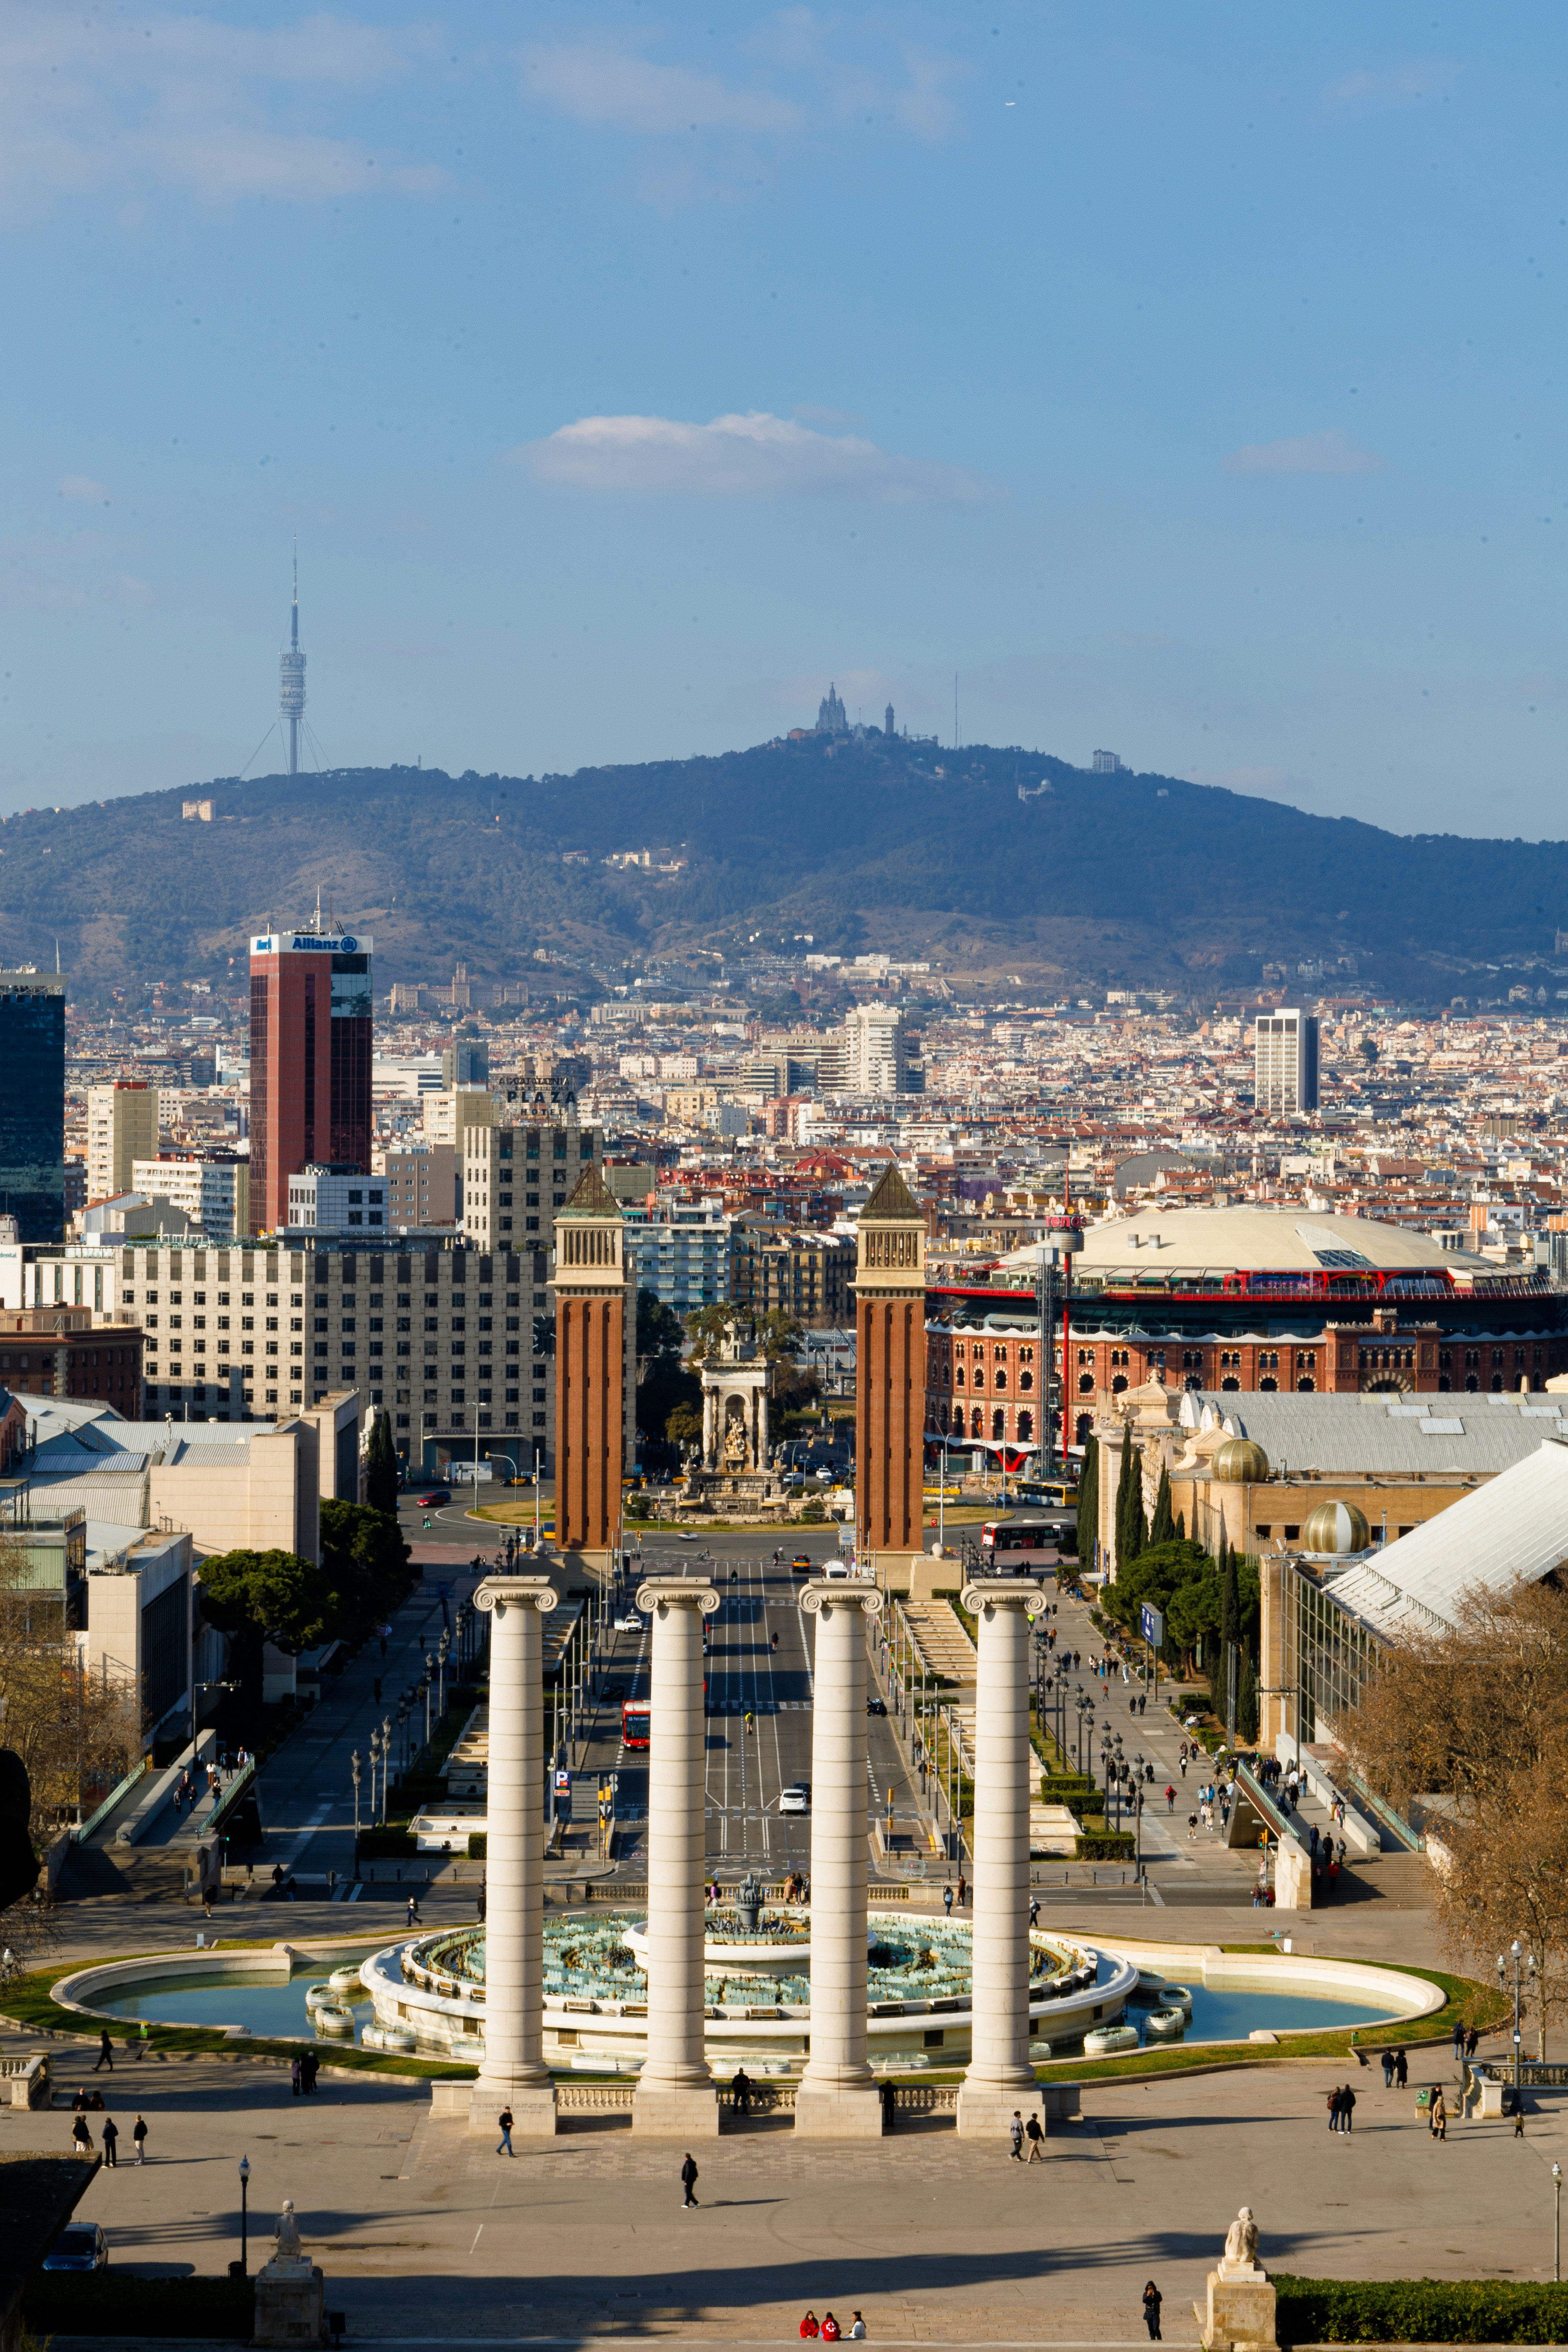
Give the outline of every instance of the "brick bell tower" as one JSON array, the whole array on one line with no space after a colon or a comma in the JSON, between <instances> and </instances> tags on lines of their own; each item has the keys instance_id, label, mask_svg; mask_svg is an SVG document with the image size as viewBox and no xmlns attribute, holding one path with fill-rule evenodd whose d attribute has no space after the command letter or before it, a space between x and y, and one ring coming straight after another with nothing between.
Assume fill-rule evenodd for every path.
<instances>
[{"instance_id":1,"label":"brick bell tower","mask_svg":"<svg viewBox=\"0 0 1568 2352\"><path fill-rule=\"evenodd\" d=\"M875 1554L921 1549L925 1383L925 1220L893 1162L882 1173L858 1221L857 1305L858 1369L856 1504L858 1540L862 1550Z\"/></svg>"},{"instance_id":2,"label":"brick bell tower","mask_svg":"<svg viewBox=\"0 0 1568 2352\"><path fill-rule=\"evenodd\" d=\"M608 1552L619 1538L628 1436L633 1427L627 1345L634 1320L622 1213L595 1164L588 1166L555 1220L556 1360L555 1457L556 1545L561 1551Z\"/></svg>"}]
</instances>

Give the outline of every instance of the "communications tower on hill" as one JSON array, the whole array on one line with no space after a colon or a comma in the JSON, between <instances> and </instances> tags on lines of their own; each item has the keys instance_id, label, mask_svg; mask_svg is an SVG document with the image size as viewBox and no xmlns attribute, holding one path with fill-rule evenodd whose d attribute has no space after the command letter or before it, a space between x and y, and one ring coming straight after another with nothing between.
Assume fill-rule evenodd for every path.
<instances>
[{"instance_id":1,"label":"communications tower on hill","mask_svg":"<svg viewBox=\"0 0 1568 2352\"><path fill-rule=\"evenodd\" d=\"M287 739L288 772L292 776L299 772L300 732L307 700L305 679L306 659L299 643L298 566L296 547L293 567L293 593L290 617L290 641L279 656L279 725Z\"/></svg>"}]
</instances>

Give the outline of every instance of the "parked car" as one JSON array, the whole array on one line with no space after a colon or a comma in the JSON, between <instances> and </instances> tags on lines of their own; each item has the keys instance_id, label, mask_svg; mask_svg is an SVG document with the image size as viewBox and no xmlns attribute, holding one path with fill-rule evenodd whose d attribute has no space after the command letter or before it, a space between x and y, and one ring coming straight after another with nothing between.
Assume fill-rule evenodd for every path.
<instances>
[{"instance_id":1,"label":"parked car","mask_svg":"<svg viewBox=\"0 0 1568 2352\"><path fill-rule=\"evenodd\" d=\"M614 1631L640 1633L643 1629L643 1621L639 1613L633 1610L626 1610L614 1620Z\"/></svg>"},{"instance_id":2,"label":"parked car","mask_svg":"<svg viewBox=\"0 0 1568 2352\"><path fill-rule=\"evenodd\" d=\"M873 1696L867 1700L867 1716L885 1717L887 1713L886 1703L881 1697Z\"/></svg>"},{"instance_id":3,"label":"parked car","mask_svg":"<svg viewBox=\"0 0 1568 2352\"><path fill-rule=\"evenodd\" d=\"M45 2258L41 2267L47 2272L89 2273L102 2271L108 2267L108 2249L106 2237L101 2226L96 2223L73 2223L65 2229L50 2252Z\"/></svg>"},{"instance_id":4,"label":"parked car","mask_svg":"<svg viewBox=\"0 0 1568 2352\"><path fill-rule=\"evenodd\" d=\"M812 1572L814 1563L806 1553L796 1553L792 1561L792 1572L797 1574L808 1574Z\"/></svg>"},{"instance_id":5,"label":"parked car","mask_svg":"<svg viewBox=\"0 0 1568 2352\"><path fill-rule=\"evenodd\" d=\"M807 1814L810 1809L810 1795L807 1784L798 1783L784 1790L779 1800L780 1814Z\"/></svg>"},{"instance_id":6,"label":"parked car","mask_svg":"<svg viewBox=\"0 0 1568 2352\"><path fill-rule=\"evenodd\" d=\"M433 1488L417 1496L416 1499L421 1507L429 1507L442 1506L449 1503L451 1499L450 1491L446 1488Z\"/></svg>"}]
</instances>

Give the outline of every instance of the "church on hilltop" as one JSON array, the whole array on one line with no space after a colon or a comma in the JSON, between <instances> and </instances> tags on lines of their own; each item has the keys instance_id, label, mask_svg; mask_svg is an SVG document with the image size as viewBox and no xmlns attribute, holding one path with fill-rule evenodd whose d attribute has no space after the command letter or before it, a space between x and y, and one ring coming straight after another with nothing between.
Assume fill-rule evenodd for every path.
<instances>
[{"instance_id":1,"label":"church on hilltop","mask_svg":"<svg viewBox=\"0 0 1568 2352\"><path fill-rule=\"evenodd\" d=\"M864 741L878 737L879 731L875 725L850 724L844 700L837 695L836 682L830 682L827 693L820 701L815 729L797 728L790 730L787 740L797 742L807 740L814 737L846 738L852 741ZM886 706L881 736L889 741L898 734L893 706L890 702ZM934 738L905 738L920 742L935 741Z\"/></svg>"}]
</instances>

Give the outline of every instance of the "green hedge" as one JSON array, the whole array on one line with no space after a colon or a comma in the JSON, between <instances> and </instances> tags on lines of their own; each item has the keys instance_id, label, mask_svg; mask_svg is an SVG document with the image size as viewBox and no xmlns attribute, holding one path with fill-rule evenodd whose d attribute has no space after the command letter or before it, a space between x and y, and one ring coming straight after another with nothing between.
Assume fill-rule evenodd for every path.
<instances>
[{"instance_id":1,"label":"green hedge","mask_svg":"<svg viewBox=\"0 0 1568 2352\"><path fill-rule=\"evenodd\" d=\"M23 2305L24 2325L38 2338L50 2333L161 2337L248 2339L254 2335L254 2278L192 2276L151 2279L120 2274L112 2269L97 2273L38 2273L26 2284Z\"/></svg>"},{"instance_id":2,"label":"green hedge","mask_svg":"<svg viewBox=\"0 0 1568 2352\"><path fill-rule=\"evenodd\" d=\"M467 1846L467 1859L482 1861L488 1859L488 1832L470 1832L468 1836Z\"/></svg>"},{"instance_id":3,"label":"green hedge","mask_svg":"<svg viewBox=\"0 0 1568 2352\"><path fill-rule=\"evenodd\" d=\"M1568 2284L1489 2280L1447 2282L1426 2279L1368 2282L1312 2280L1279 2273L1276 2278L1278 2331L1281 2344L1409 2342L1423 2343L1563 2343L1568 2340Z\"/></svg>"},{"instance_id":4,"label":"green hedge","mask_svg":"<svg viewBox=\"0 0 1568 2352\"><path fill-rule=\"evenodd\" d=\"M1134 1858L1135 1843L1133 1835L1127 1832L1100 1832L1078 1835L1076 1842L1077 1859L1089 1861L1126 1861Z\"/></svg>"},{"instance_id":5,"label":"green hedge","mask_svg":"<svg viewBox=\"0 0 1568 2352\"><path fill-rule=\"evenodd\" d=\"M360 1859L413 1859L417 1851L414 1837L406 1829L392 1826L363 1830L359 1836L357 1851Z\"/></svg>"}]
</instances>

